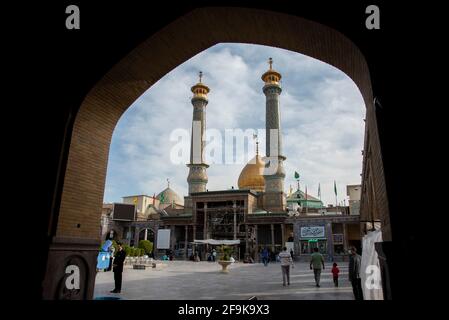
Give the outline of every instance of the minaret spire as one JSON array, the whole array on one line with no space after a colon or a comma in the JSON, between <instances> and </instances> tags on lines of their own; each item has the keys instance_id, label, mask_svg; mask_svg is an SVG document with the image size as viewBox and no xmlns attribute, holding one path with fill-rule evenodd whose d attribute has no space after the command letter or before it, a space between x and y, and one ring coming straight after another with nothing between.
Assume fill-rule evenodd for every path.
<instances>
[{"instance_id":1,"label":"minaret spire","mask_svg":"<svg viewBox=\"0 0 449 320\"><path fill-rule=\"evenodd\" d=\"M283 166L283 162L286 158L282 153L282 136L280 114L279 97L282 91L280 84L281 74L273 69L273 59L270 57L268 61L269 65L269 70L264 73L261 78L264 82L263 91L266 97L266 158L268 165L265 170L264 176L265 180L265 186L264 205L267 210L272 211L284 212L286 205L286 198L284 192L284 185L285 171Z\"/></svg>"},{"instance_id":2,"label":"minaret spire","mask_svg":"<svg viewBox=\"0 0 449 320\"><path fill-rule=\"evenodd\" d=\"M203 74L200 70L198 74L200 81L191 88L193 95L191 102L193 106L192 128L190 157L190 162L187 166L189 167L189 174L187 178L189 186L189 194L196 192L205 192L208 179L206 171L208 167L204 160L204 148L205 144L204 141L206 126L205 128L206 112L206 107L208 103L207 95L210 91L209 87L202 83Z\"/></svg>"}]
</instances>

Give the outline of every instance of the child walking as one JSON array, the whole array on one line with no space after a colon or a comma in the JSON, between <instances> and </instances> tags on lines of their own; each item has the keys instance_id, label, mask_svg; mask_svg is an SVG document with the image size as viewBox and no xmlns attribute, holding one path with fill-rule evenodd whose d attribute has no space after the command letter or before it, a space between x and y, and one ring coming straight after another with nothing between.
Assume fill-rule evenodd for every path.
<instances>
[{"instance_id":1,"label":"child walking","mask_svg":"<svg viewBox=\"0 0 449 320\"><path fill-rule=\"evenodd\" d=\"M339 268L337 267L337 263L333 263L332 271L331 269L333 275L333 279L335 287L338 287L338 280Z\"/></svg>"}]
</instances>

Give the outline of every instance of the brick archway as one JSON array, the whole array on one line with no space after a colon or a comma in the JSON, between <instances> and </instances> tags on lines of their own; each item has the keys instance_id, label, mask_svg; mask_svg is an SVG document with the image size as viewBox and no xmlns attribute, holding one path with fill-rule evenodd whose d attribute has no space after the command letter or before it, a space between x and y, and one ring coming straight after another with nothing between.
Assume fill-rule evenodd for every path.
<instances>
[{"instance_id":1,"label":"brick archway","mask_svg":"<svg viewBox=\"0 0 449 320\"><path fill-rule=\"evenodd\" d=\"M110 143L113 131L120 117L135 100L156 82L171 70L198 53L218 43L226 42L259 44L291 50L310 56L332 65L344 72L355 82L361 92L367 108L367 123L373 123L369 137L371 146L379 146L370 76L366 60L358 48L347 38L337 31L315 22L284 14L253 9L215 7L197 9L173 22L146 40L131 52L108 72L91 90L83 102L74 122L66 168L54 242L60 244L50 248L47 270L61 257L55 253L64 244L67 256L75 251L83 256L94 267L100 241L100 220ZM44 287L44 298L53 296L51 287ZM94 281L91 281L87 296L92 296ZM47 272L46 278L56 276ZM386 202L383 209L388 212Z\"/></svg>"}]
</instances>

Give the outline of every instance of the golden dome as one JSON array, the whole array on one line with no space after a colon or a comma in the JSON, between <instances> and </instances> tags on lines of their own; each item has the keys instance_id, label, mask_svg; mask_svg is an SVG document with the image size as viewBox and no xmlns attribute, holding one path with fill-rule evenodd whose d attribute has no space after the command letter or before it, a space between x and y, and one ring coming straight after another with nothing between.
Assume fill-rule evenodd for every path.
<instances>
[{"instance_id":1,"label":"golden dome","mask_svg":"<svg viewBox=\"0 0 449 320\"><path fill-rule=\"evenodd\" d=\"M238 182L239 189L248 189L261 192L265 190L265 180L263 175L265 166L265 164L261 157L257 153L256 156L250 161L246 165L241 172L239 177Z\"/></svg>"}]
</instances>

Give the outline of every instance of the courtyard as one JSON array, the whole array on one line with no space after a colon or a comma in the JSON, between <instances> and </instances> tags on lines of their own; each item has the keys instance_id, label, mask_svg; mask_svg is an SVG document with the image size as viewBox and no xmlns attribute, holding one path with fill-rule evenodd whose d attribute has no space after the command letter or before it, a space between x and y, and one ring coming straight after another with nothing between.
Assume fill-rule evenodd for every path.
<instances>
[{"instance_id":1,"label":"courtyard","mask_svg":"<svg viewBox=\"0 0 449 320\"><path fill-rule=\"evenodd\" d=\"M339 287L334 287L331 270L332 264L326 263L326 269L322 271L320 289L315 286L313 271L309 269L309 264L296 262L290 273L290 286L283 287L280 263L271 263L266 267L261 263L251 264L235 263L229 267L230 272L226 274L220 272L221 268L216 262L164 261L157 261L161 264L155 269L135 270L129 265L124 266L122 294L115 294L109 293L114 287L113 272L97 272L94 298L105 297L119 297L126 300L246 300L254 296L259 300L353 300L352 288L348 279L347 262L339 263L340 272Z\"/></svg>"}]
</instances>

